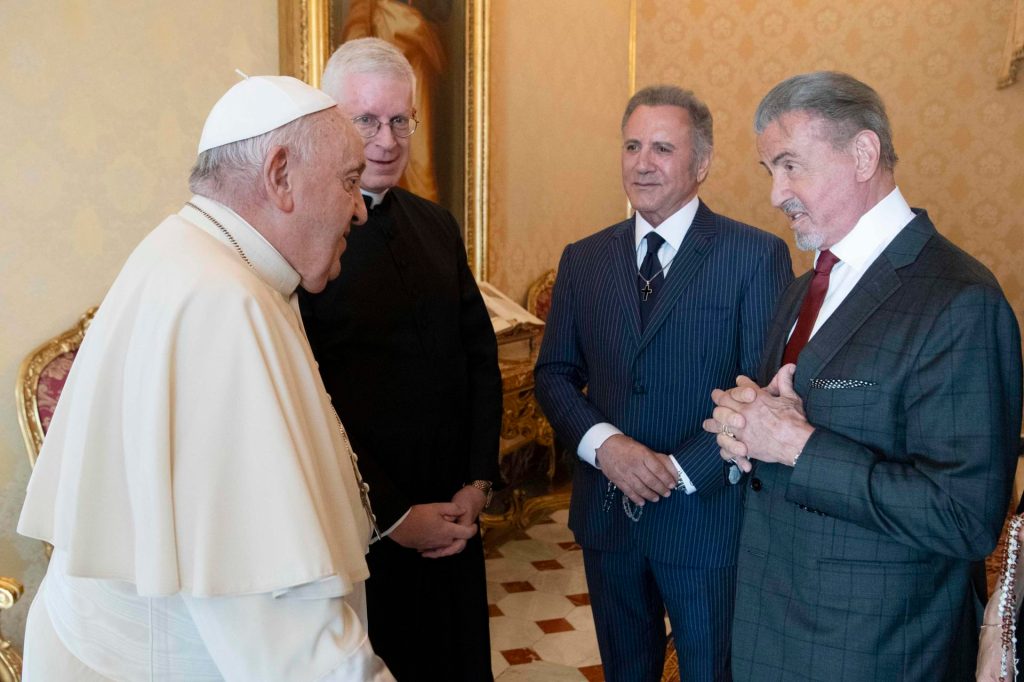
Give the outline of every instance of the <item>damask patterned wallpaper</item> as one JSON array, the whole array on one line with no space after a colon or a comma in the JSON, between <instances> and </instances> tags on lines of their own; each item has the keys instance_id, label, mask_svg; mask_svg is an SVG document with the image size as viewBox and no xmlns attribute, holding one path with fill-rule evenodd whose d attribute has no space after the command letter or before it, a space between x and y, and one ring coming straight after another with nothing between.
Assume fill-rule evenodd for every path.
<instances>
[{"instance_id":1,"label":"damask patterned wallpaper","mask_svg":"<svg viewBox=\"0 0 1024 682\"><path fill-rule=\"evenodd\" d=\"M895 176L911 205L926 208L941 232L986 263L998 277L1020 317L1024 303L1024 243L1024 80L1005 90L995 90L998 60L1007 32L1011 0L728 0L637 0L636 86L669 81L695 90L710 106L715 116L715 159L701 194L714 209L792 239L781 214L769 204L769 176L758 166L751 120L758 101L777 82L793 74L818 69L844 70L871 84L887 102L901 159ZM628 3L545 3L496 0L492 25L492 198L491 281L511 295L524 300L528 283L556 264L563 246L623 217L625 202L619 180L618 120L628 95ZM809 254L795 254L797 272L810 266Z\"/></svg>"},{"instance_id":2,"label":"damask patterned wallpaper","mask_svg":"<svg viewBox=\"0 0 1024 682\"><path fill-rule=\"evenodd\" d=\"M188 198L187 177L206 112L236 79L236 66L253 75L278 72L277 0L180 0L176 2L91 2L58 0L51 2L0 2L0 138L4 147L0 159L0 304L5 325L0 336L0 574L23 580L29 592L3 619L3 632L20 644L25 612L46 567L41 543L18 537L14 532L29 472L14 405L14 383L21 360L33 347L73 325L86 308L99 302L131 249L165 216Z\"/></svg>"},{"instance_id":3,"label":"damask patterned wallpaper","mask_svg":"<svg viewBox=\"0 0 1024 682\"><path fill-rule=\"evenodd\" d=\"M776 83L792 74L821 69L844 70L873 86L885 100L894 129L894 141L900 160L896 170L897 183L912 206L926 208L940 232L992 268L1021 320L1024 309L1024 167L1024 81L1004 90L994 89L1012 0L859 0L853 3L830 0L638 0L637 86L670 81L693 89L709 104L715 117L715 160L702 194L715 209L792 239L781 213L769 205L769 176L758 166L751 120L759 99ZM800 272L810 266L810 255L800 253L794 265Z\"/></svg>"},{"instance_id":4,"label":"damask patterned wallpaper","mask_svg":"<svg viewBox=\"0 0 1024 682\"><path fill-rule=\"evenodd\" d=\"M621 187L619 165L619 121L628 96L628 69L629 3L585 0L491 0L490 135L490 213L489 280L519 302L524 302L528 285L547 270L555 267L565 244L624 218L627 203Z\"/></svg>"}]
</instances>

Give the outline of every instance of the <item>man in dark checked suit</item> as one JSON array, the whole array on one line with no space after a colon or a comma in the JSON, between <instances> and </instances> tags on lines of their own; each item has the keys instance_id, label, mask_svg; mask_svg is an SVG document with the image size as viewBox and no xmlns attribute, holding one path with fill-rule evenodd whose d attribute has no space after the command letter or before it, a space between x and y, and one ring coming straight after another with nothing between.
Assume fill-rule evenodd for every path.
<instances>
[{"instance_id":1,"label":"man in dark checked suit","mask_svg":"<svg viewBox=\"0 0 1024 682\"><path fill-rule=\"evenodd\" d=\"M712 212L697 196L699 184L706 178L712 154L712 119L709 110L691 92L667 85L642 89L630 101L623 116L622 178L636 215L565 248L560 264L536 375L537 397L560 438L576 447L582 462L575 468L569 524L582 548L602 662L609 682L660 680L666 641L664 615L667 607L684 677L688 680L726 679L740 509L739 489L727 484L713 436L701 431L701 422L711 412L710 389L757 365L768 321L779 294L792 278L790 253L781 239Z\"/></svg>"},{"instance_id":2,"label":"man in dark checked suit","mask_svg":"<svg viewBox=\"0 0 1024 682\"><path fill-rule=\"evenodd\" d=\"M924 211L907 206L892 175L896 158L884 105L873 89L843 73L819 72L794 77L776 86L760 103L755 120L760 158L772 178L771 202L789 215L799 248L817 250L816 268L793 283L783 297L769 333L757 384L741 376L737 388L712 394L718 406L704 428L716 434L723 456L745 472L745 513L738 563L737 605L733 631L733 674L737 680L846 680L855 681L973 679L975 631L969 568L994 549L1006 511L1021 423L1021 347L1017 321L996 280L984 266L940 235Z\"/></svg>"}]
</instances>

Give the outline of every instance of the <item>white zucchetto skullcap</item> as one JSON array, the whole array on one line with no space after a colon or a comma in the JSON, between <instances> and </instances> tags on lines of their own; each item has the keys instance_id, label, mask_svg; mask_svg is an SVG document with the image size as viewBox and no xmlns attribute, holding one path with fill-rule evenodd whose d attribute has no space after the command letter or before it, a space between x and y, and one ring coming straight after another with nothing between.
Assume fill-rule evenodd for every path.
<instances>
[{"instance_id":1,"label":"white zucchetto skullcap","mask_svg":"<svg viewBox=\"0 0 1024 682\"><path fill-rule=\"evenodd\" d=\"M213 107L205 123L198 147L198 153L226 144L243 140L269 132L301 117L335 106L336 102L323 92L295 78L286 76L248 76L228 90Z\"/></svg>"}]
</instances>

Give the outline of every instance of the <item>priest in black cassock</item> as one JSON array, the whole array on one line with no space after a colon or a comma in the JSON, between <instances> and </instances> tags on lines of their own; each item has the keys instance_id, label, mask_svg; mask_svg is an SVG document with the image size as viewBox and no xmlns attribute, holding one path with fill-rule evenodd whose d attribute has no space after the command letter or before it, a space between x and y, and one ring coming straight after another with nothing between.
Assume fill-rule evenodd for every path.
<instances>
[{"instance_id":1,"label":"priest in black cassock","mask_svg":"<svg viewBox=\"0 0 1024 682\"><path fill-rule=\"evenodd\" d=\"M323 89L337 100L365 140L366 164L360 185L370 213L366 224L351 231L340 277L319 294L300 298L304 323L324 382L335 407L350 434L383 537L370 547L367 597L370 641L398 680L492 680L483 549L476 523L497 478L502 399L495 336L482 297L471 273L458 223L446 209L396 186L409 160L409 138L415 131L414 76L407 60L391 45L374 37L347 42L334 53L324 73Z\"/></svg>"}]
</instances>

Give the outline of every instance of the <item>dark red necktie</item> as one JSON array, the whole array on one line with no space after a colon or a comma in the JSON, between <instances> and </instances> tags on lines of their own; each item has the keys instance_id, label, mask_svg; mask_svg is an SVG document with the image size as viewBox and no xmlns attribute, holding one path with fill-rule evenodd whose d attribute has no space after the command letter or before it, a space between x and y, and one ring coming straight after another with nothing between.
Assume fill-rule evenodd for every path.
<instances>
[{"instance_id":1,"label":"dark red necktie","mask_svg":"<svg viewBox=\"0 0 1024 682\"><path fill-rule=\"evenodd\" d=\"M797 362L797 358L809 339L822 304L829 287L829 281L831 270L839 259L827 249L819 254L809 289L802 303L797 324L785 348L781 365Z\"/></svg>"}]
</instances>

